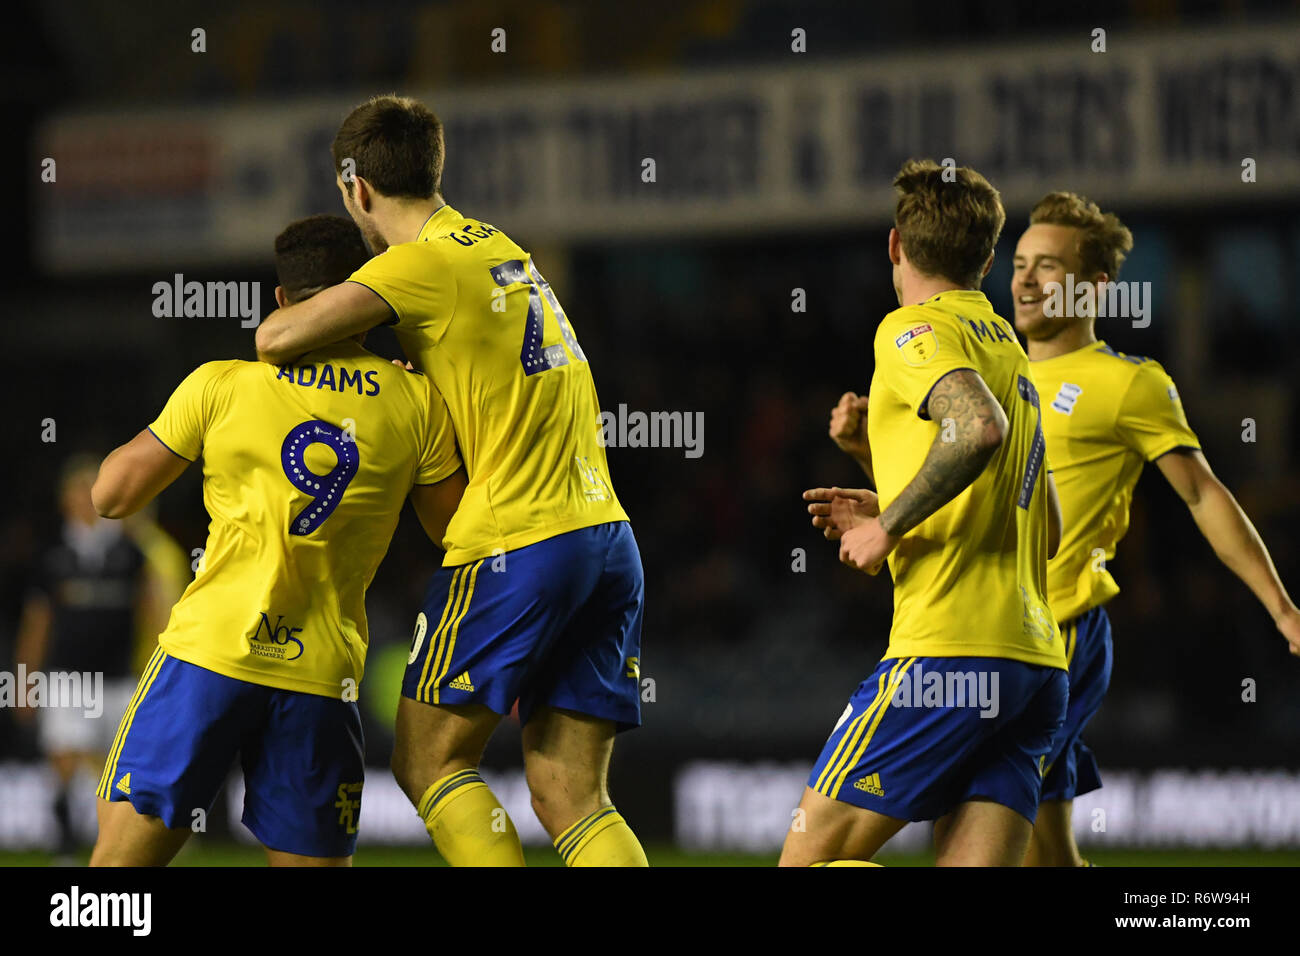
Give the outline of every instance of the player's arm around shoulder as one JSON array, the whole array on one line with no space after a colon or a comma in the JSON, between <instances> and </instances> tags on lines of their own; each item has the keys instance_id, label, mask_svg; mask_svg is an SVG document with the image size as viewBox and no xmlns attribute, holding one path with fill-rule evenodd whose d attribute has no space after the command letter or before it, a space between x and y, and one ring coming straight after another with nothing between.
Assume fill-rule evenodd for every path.
<instances>
[{"instance_id":1,"label":"player's arm around shoulder","mask_svg":"<svg viewBox=\"0 0 1300 956\"><path fill-rule=\"evenodd\" d=\"M395 318L391 306L373 290L357 282L345 281L299 302L274 310L259 326L256 333L256 345L259 359L270 364L284 364L307 352L363 333Z\"/></svg>"}]
</instances>

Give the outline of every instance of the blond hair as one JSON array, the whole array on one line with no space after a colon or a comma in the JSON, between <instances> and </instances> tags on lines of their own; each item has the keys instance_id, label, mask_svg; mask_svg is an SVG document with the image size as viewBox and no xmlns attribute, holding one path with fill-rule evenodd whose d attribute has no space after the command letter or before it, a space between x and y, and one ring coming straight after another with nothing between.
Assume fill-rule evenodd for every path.
<instances>
[{"instance_id":1,"label":"blond hair","mask_svg":"<svg viewBox=\"0 0 1300 956\"><path fill-rule=\"evenodd\" d=\"M1088 278L1104 272L1110 280L1115 280L1126 257L1134 245L1131 231L1113 213L1103 213L1097 205L1086 198L1071 192L1057 191L1048 194L1038 201L1030 212L1030 224L1046 224L1072 227L1079 230L1078 252L1084 274Z\"/></svg>"}]
</instances>

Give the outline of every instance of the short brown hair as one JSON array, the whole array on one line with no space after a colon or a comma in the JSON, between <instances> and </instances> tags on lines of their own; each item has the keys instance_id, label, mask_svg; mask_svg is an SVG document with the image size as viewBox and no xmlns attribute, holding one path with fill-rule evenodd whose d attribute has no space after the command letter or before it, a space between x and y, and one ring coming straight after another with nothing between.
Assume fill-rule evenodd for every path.
<instances>
[{"instance_id":1,"label":"short brown hair","mask_svg":"<svg viewBox=\"0 0 1300 956\"><path fill-rule=\"evenodd\" d=\"M352 159L355 165L352 173L363 178L384 196L395 198L429 199L440 190L445 151L443 125L429 109L415 99L389 94L374 97L351 112L341 124L331 147L336 173L342 174L344 159ZM350 196L352 191L352 179L345 177L345 186Z\"/></svg>"},{"instance_id":2,"label":"short brown hair","mask_svg":"<svg viewBox=\"0 0 1300 956\"><path fill-rule=\"evenodd\" d=\"M325 288L345 281L370 258L371 254L356 223L347 218L330 215L318 215L292 222L275 239L275 266L279 285L284 289L286 299L291 303L300 301Z\"/></svg>"},{"instance_id":3,"label":"short brown hair","mask_svg":"<svg viewBox=\"0 0 1300 956\"><path fill-rule=\"evenodd\" d=\"M1048 194L1038 201L1030 212L1030 224L1047 224L1073 227L1080 230L1078 249L1082 267L1087 278L1103 272L1112 280L1116 279L1126 257L1133 247L1132 233L1115 214L1107 213L1103 214L1097 204L1073 192L1057 191Z\"/></svg>"},{"instance_id":4,"label":"short brown hair","mask_svg":"<svg viewBox=\"0 0 1300 956\"><path fill-rule=\"evenodd\" d=\"M968 167L944 167L930 160L912 160L904 163L893 182L898 198L894 222L908 260L922 273L946 278L966 288L978 288L1005 221L1005 212L998 191L979 173Z\"/></svg>"}]
</instances>

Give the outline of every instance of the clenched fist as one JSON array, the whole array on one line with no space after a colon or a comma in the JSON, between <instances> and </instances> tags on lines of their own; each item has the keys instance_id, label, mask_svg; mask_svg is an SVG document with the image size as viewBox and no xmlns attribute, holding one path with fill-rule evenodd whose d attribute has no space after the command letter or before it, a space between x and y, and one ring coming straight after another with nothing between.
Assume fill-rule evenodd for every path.
<instances>
[{"instance_id":1,"label":"clenched fist","mask_svg":"<svg viewBox=\"0 0 1300 956\"><path fill-rule=\"evenodd\" d=\"M845 392L832 410L830 420L829 435L841 450L860 461L870 461L870 451L868 439L867 422L868 399L851 392Z\"/></svg>"},{"instance_id":2,"label":"clenched fist","mask_svg":"<svg viewBox=\"0 0 1300 956\"><path fill-rule=\"evenodd\" d=\"M846 531L840 540L840 559L842 563L871 575L876 575L889 555L899 543L900 538L890 534L885 529L877 516Z\"/></svg>"}]
</instances>

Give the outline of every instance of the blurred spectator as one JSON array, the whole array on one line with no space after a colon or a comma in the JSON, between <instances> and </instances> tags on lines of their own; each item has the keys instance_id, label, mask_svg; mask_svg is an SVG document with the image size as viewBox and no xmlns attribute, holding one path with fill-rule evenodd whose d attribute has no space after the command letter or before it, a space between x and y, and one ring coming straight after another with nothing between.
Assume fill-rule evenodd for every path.
<instances>
[{"instance_id":1,"label":"blurred spectator","mask_svg":"<svg viewBox=\"0 0 1300 956\"><path fill-rule=\"evenodd\" d=\"M98 471L99 458L77 455L66 462L61 478L59 504L63 520L61 538L45 550L33 575L22 613L15 655L28 674L42 672L49 687L51 674L78 672L92 677L90 685L99 693L97 716L86 712L91 701L46 701L65 705L15 711L20 720L38 719L38 739L58 782L53 809L59 831L59 855L68 856L76 850L79 840L70 813L69 790L80 769L98 773L113 742L115 732L134 690L131 664L138 620L158 620L151 602L144 553L125 533L121 523L97 516L89 493Z\"/></svg>"}]
</instances>

